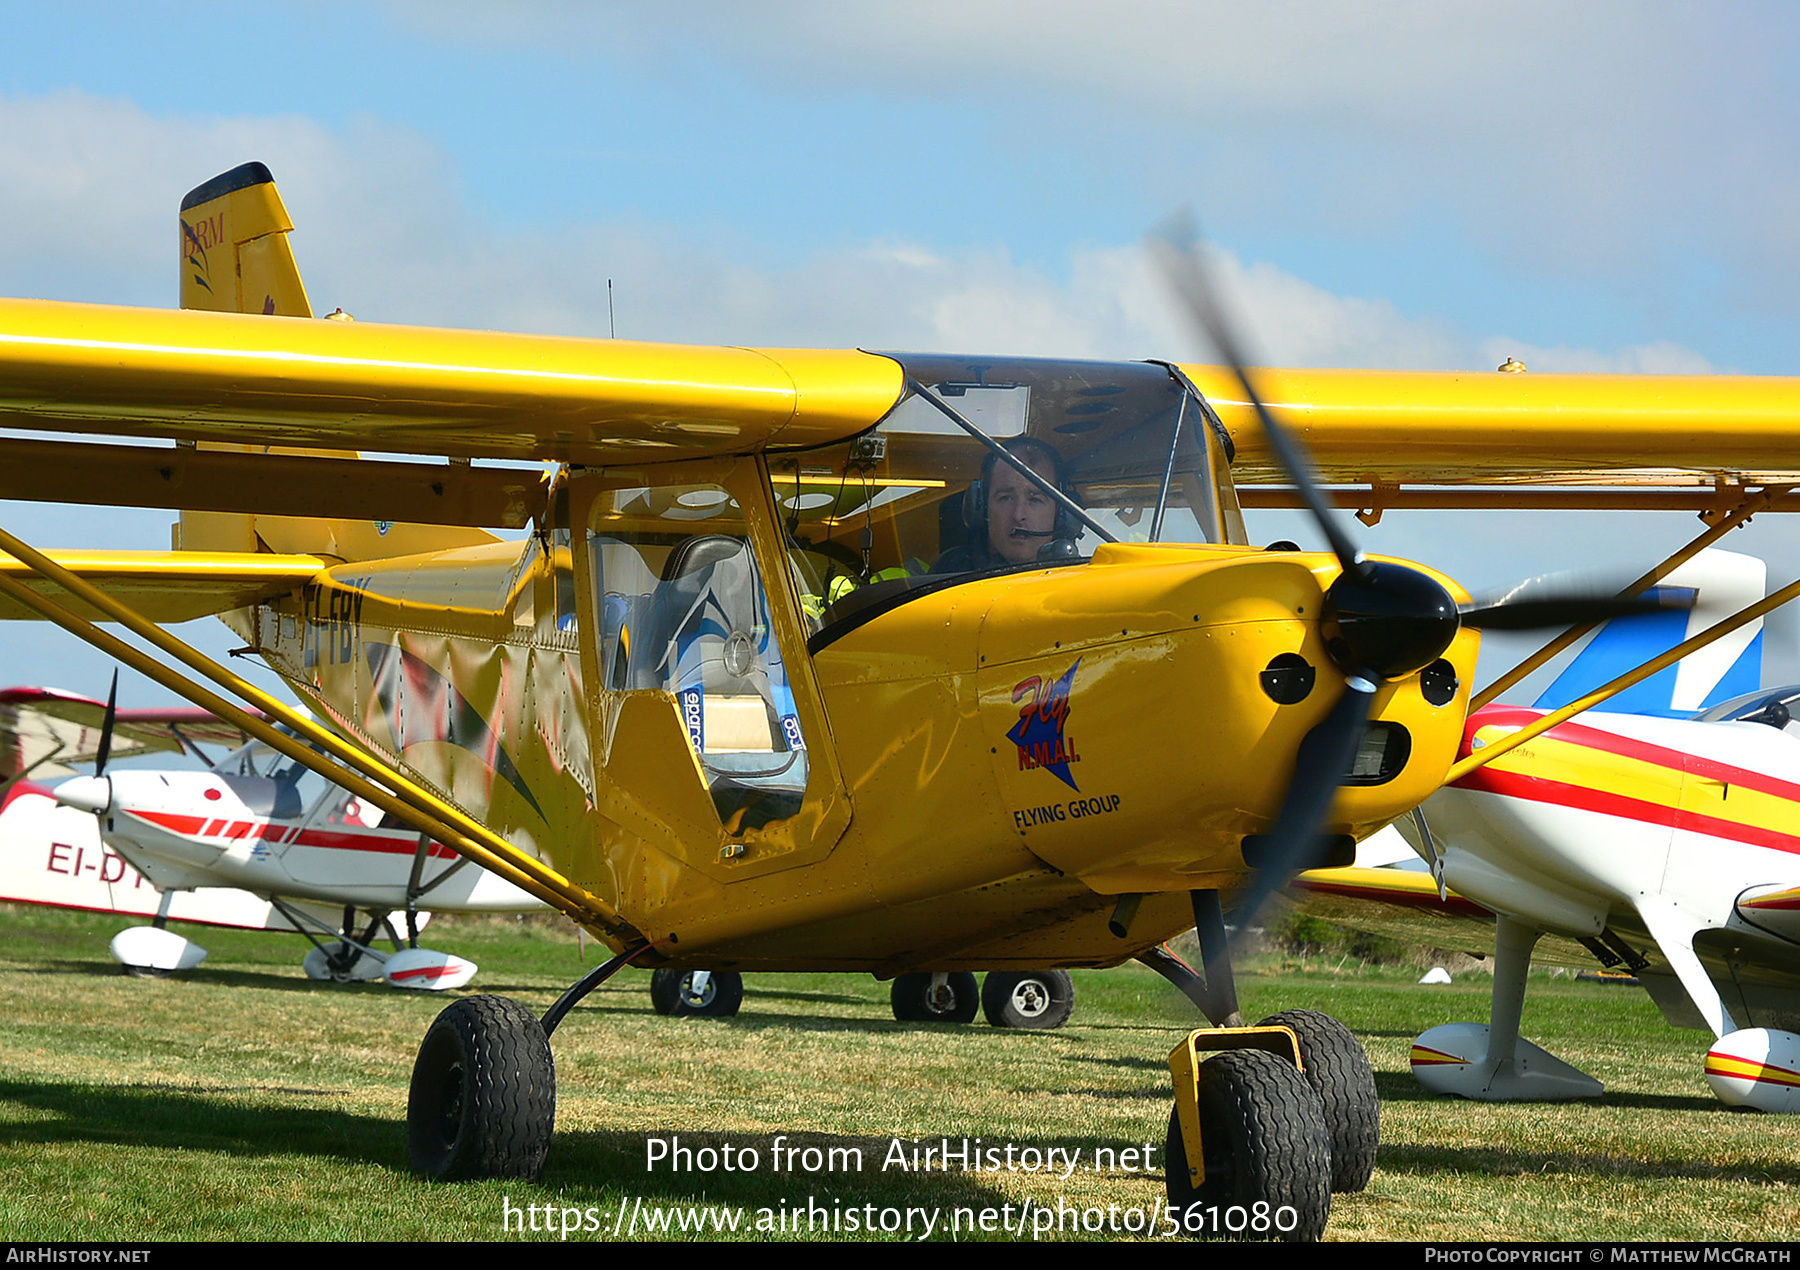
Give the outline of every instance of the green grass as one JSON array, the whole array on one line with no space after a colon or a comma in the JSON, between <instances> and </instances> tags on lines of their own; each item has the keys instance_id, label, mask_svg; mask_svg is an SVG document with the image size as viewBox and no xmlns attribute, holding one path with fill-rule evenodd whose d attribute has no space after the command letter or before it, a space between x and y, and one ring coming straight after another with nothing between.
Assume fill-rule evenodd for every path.
<instances>
[{"instance_id":1,"label":"green grass","mask_svg":"<svg viewBox=\"0 0 1800 1270\"><path fill-rule=\"evenodd\" d=\"M344 1239L432 1240L501 1238L503 1205L590 1209L609 1227L622 1205L716 1204L751 1210L815 1203L838 1213L871 1204L939 1210L1030 1205L1152 1205L1161 1194L1161 1145L1170 1103L1166 1054L1196 1021L1193 1009L1146 970L1078 973L1076 1018L1049 1035L893 1023L884 984L856 975L755 975L737 1020L663 1019L650 1010L647 973L629 971L589 998L557 1032L558 1132L543 1183L426 1184L406 1171L404 1117L412 1056L445 997L306 982L297 968L304 944L292 937L203 930L210 961L181 980L131 980L115 972L104 943L127 920L0 905L0 1230L13 1240ZM1413 971L1285 969L1271 961L1241 978L1249 1018L1300 1005L1336 1013L1368 1044L1383 1101L1383 1146L1370 1190L1334 1199L1329 1239L1786 1239L1800 1192L1800 1123L1724 1111L1699 1076L1705 1036L1668 1029L1640 991L1536 978L1527 1005L1527 1034L1607 1083L1602 1103L1556 1106L1480 1104L1428 1098L1406 1072L1411 1037L1441 1022L1486 1018L1486 979L1422 989ZM426 941L480 961L479 986L543 1009L600 954L552 925L492 921L441 922ZM1152 1145L1156 1171L1080 1169L1072 1175L881 1169L893 1141L917 1138L1081 1150ZM679 1136L682 1146L758 1150L756 1171L648 1169L647 1142ZM801 1146L862 1150L862 1169L777 1174L768 1158L778 1134Z\"/></svg>"}]
</instances>

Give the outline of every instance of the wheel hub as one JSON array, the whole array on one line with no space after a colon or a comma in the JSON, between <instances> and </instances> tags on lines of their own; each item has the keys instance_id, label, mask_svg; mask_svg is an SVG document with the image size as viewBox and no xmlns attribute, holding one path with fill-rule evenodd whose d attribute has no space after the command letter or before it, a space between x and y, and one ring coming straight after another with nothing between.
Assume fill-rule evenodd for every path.
<instances>
[{"instance_id":1,"label":"wheel hub","mask_svg":"<svg viewBox=\"0 0 1800 1270\"><path fill-rule=\"evenodd\" d=\"M703 1009L711 1004L717 995L716 979L709 976L703 988L698 992L693 991L692 986L693 979L691 973L682 980L682 996L687 1005L696 1010Z\"/></svg>"},{"instance_id":2,"label":"wheel hub","mask_svg":"<svg viewBox=\"0 0 1800 1270\"><path fill-rule=\"evenodd\" d=\"M1024 1017L1033 1018L1040 1016L1050 1007L1051 997L1043 984L1037 980L1027 979L1014 986L1011 995L1011 1003L1014 1010Z\"/></svg>"}]
</instances>

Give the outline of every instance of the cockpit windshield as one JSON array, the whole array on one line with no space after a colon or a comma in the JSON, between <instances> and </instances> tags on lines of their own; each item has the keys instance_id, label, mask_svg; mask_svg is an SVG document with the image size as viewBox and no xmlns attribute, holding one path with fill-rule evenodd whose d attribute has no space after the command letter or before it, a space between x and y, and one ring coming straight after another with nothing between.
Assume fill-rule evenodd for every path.
<instances>
[{"instance_id":1,"label":"cockpit windshield","mask_svg":"<svg viewBox=\"0 0 1800 1270\"><path fill-rule=\"evenodd\" d=\"M1710 722L1728 721L1762 723L1800 737L1800 684L1772 688L1766 688L1725 701L1693 715L1695 721Z\"/></svg>"},{"instance_id":2,"label":"cockpit windshield","mask_svg":"<svg viewBox=\"0 0 1800 1270\"><path fill-rule=\"evenodd\" d=\"M1242 522L1228 474L1224 432L1184 379L1156 364L891 354L905 369L909 392L874 431L832 448L770 457L771 475L807 608L829 637L840 621L926 590L1001 571L1081 562L1100 541L1243 542Z\"/></svg>"},{"instance_id":3,"label":"cockpit windshield","mask_svg":"<svg viewBox=\"0 0 1800 1270\"><path fill-rule=\"evenodd\" d=\"M301 763L280 753L261 741L252 741L220 759L214 771L250 806L277 819L297 819L336 786Z\"/></svg>"}]
</instances>

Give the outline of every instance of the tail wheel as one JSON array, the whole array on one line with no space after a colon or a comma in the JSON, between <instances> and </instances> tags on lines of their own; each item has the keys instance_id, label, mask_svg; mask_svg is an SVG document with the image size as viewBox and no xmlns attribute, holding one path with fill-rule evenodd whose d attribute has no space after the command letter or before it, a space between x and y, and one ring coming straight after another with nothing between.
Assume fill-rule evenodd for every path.
<instances>
[{"instance_id":1,"label":"tail wheel","mask_svg":"<svg viewBox=\"0 0 1800 1270\"><path fill-rule=\"evenodd\" d=\"M901 975L894 980L891 991L891 1003L895 1019L904 1022L928 1022L967 1023L973 1021L981 1002L975 976L967 971L945 974L943 983L934 987L934 974L921 972Z\"/></svg>"},{"instance_id":2,"label":"tail wheel","mask_svg":"<svg viewBox=\"0 0 1800 1270\"><path fill-rule=\"evenodd\" d=\"M1328 1220L1331 1196L1329 1143L1317 1097L1293 1064L1261 1050L1235 1050L1216 1055L1198 1068L1198 1091L1205 1178L1196 1186L1190 1173L1178 1113L1172 1114L1166 1144L1166 1183L1171 1212L1185 1233L1225 1238L1309 1241L1320 1239Z\"/></svg>"},{"instance_id":3,"label":"tail wheel","mask_svg":"<svg viewBox=\"0 0 1800 1270\"><path fill-rule=\"evenodd\" d=\"M987 1022L996 1027L1045 1030L1061 1027L1070 1017L1075 999L1072 978L1063 969L1025 972L995 971L987 973L982 985L981 1003Z\"/></svg>"},{"instance_id":4,"label":"tail wheel","mask_svg":"<svg viewBox=\"0 0 1800 1270\"><path fill-rule=\"evenodd\" d=\"M1339 1020L1320 1012L1302 1009L1281 1012L1264 1019L1259 1026L1288 1026L1299 1039L1304 1076L1320 1098L1331 1147L1331 1185L1333 1192L1356 1192L1366 1189L1374 1168L1379 1142L1379 1102L1370 1064L1362 1044Z\"/></svg>"},{"instance_id":5,"label":"tail wheel","mask_svg":"<svg viewBox=\"0 0 1800 1270\"><path fill-rule=\"evenodd\" d=\"M439 1014L424 1039L413 1072L408 1110L409 1158L416 1171L444 1180L499 1178L535 1180L542 1172L554 1127L555 1076L550 1044L537 1017L515 1000L493 996L474 996L455 1002Z\"/></svg>"},{"instance_id":6,"label":"tail wheel","mask_svg":"<svg viewBox=\"0 0 1800 1270\"><path fill-rule=\"evenodd\" d=\"M736 972L711 972L704 988L697 994L691 991L692 971L669 969L660 969L653 972L651 987L652 1005L658 1014L673 1016L696 1015L711 1017L734 1017L741 1007L743 996L742 975Z\"/></svg>"}]
</instances>

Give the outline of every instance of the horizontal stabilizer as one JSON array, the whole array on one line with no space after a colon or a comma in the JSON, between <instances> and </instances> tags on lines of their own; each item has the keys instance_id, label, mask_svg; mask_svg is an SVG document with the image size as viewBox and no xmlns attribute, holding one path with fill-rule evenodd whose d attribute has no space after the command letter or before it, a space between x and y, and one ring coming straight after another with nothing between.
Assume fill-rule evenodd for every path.
<instances>
[{"instance_id":1,"label":"horizontal stabilizer","mask_svg":"<svg viewBox=\"0 0 1800 1270\"><path fill-rule=\"evenodd\" d=\"M248 553L67 551L46 553L51 559L150 620L162 624L175 624L262 603L296 591L329 567L319 556ZM92 621L103 616L11 557L0 555L0 572ZM36 619L42 615L9 597L0 596L0 620Z\"/></svg>"}]
</instances>

